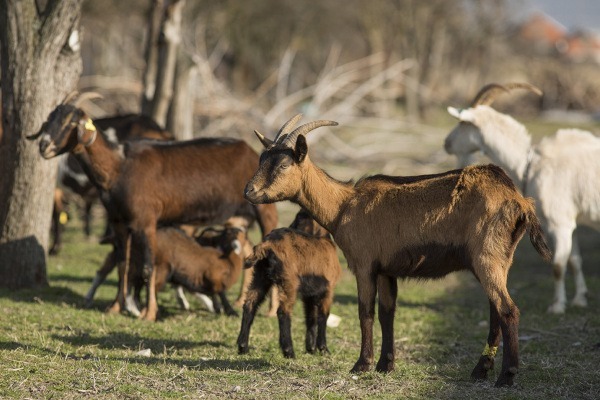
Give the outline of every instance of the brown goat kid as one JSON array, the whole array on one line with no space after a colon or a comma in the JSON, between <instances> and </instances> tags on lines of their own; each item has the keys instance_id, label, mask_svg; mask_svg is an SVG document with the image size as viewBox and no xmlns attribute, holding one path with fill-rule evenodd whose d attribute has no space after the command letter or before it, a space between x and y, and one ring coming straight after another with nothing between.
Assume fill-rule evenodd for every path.
<instances>
[{"instance_id":1,"label":"brown goat kid","mask_svg":"<svg viewBox=\"0 0 600 400\"><path fill-rule=\"evenodd\" d=\"M509 295L506 284L515 249L527 228L535 248L546 260L551 257L536 216L532 200L523 198L506 173L494 165L469 167L434 175L407 177L398 177L378 175L361 179L354 185L337 181L310 162L305 134L320 126L338 124L331 121L318 121L303 125L291 132L291 127L300 117L295 117L287 123L273 142L256 132L266 149L261 155L259 168L246 187L245 197L255 204L289 200L298 203L331 233L347 259L349 268L357 278L359 316L362 340L360 356L351 371L358 372L369 370L373 362L373 330L375 299L377 294L379 299L378 316L382 331L381 355L375 369L382 372L393 371L395 355L393 322L396 304L398 277L438 278L457 270L469 269L480 282L490 302L490 328L485 349L472 373L473 378L485 379L494 362L494 357L501 335L503 339L503 362L496 386L511 385L518 368L518 338L519 310Z\"/></svg>"},{"instance_id":2,"label":"brown goat kid","mask_svg":"<svg viewBox=\"0 0 600 400\"><path fill-rule=\"evenodd\" d=\"M245 268L254 267L253 278L243 308L243 315L241 327L237 342L239 354L244 354L249 351L248 344L250 329L256 313L270 287L277 286L280 300L277 313L279 325L279 343L285 358L295 358L291 334L291 315L298 293L301 297L304 305L306 325L305 345L307 353L314 353L317 348L322 353L329 353L326 342L326 325L334 295L334 288L341 275L341 269L335 245L328 232L321 227L304 211L300 211L289 228L282 228L274 230L265 237L263 242L255 246L253 253L246 261Z\"/></svg>"},{"instance_id":3,"label":"brown goat kid","mask_svg":"<svg viewBox=\"0 0 600 400\"><path fill-rule=\"evenodd\" d=\"M142 142L130 143L124 153L98 132L91 119L78 106L79 99L72 101L69 97L51 113L39 132L29 137L33 140L40 137L40 154L48 159L69 151L76 156L95 185L106 194L105 206L116 232L118 248L116 257L119 263L119 288L117 299L109 311L118 312L125 306L125 298L129 287L127 265L129 243L144 256L144 274L147 279L147 303L143 318L150 320L156 320L157 310L155 287L156 274L153 267L156 253L156 232L158 224L194 223L207 225L223 223L232 216L239 216L258 221L264 235L277 226L277 212L273 205L252 206L242 196L244 185L258 165L258 155L244 141L227 138L204 138L181 142Z\"/></svg>"},{"instance_id":4,"label":"brown goat kid","mask_svg":"<svg viewBox=\"0 0 600 400\"><path fill-rule=\"evenodd\" d=\"M226 314L232 316L238 316L237 312L233 309L226 296L226 292L240 277L244 260L242 249L246 240L246 234L244 230L233 228L226 228L216 237L214 242L215 246L201 246L196 241L177 228L162 228L157 231L156 278L156 291L161 290L167 282L182 286L192 292L205 294L212 297L216 314L221 312L220 302Z\"/></svg>"}]
</instances>

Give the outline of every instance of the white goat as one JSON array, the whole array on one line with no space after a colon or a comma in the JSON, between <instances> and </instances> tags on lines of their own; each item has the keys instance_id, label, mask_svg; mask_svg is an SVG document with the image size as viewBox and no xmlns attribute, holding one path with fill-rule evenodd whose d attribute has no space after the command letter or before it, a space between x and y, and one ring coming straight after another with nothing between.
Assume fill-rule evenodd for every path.
<instances>
[{"instance_id":1,"label":"white goat","mask_svg":"<svg viewBox=\"0 0 600 400\"><path fill-rule=\"evenodd\" d=\"M481 151L495 163L505 169L526 196L531 196L536 200L541 222L554 245L554 256L553 261L555 284L554 300L547 311L554 313L564 313L566 305L565 274L567 264L571 267L575 278L576 292L571 304L579 306L587 306L586 294L587 289L582 271L582 261L575 231L576 225L581 224L600 230L600 190L598 186L600 179L600 139L589 132L576 129L560 129L554 136L546 137L537 145L531 145L531 137L525 127L514 119L491 108L495 95L516 88L528 89L541 96L541 91L532 85L515 83L506 85L490 84L481 89L468 109L448 108L448 112L461 121L445 139L445 148L448 153L457 155L461 164L465 163L474 152Z\"/></svg>"}]
</instances>

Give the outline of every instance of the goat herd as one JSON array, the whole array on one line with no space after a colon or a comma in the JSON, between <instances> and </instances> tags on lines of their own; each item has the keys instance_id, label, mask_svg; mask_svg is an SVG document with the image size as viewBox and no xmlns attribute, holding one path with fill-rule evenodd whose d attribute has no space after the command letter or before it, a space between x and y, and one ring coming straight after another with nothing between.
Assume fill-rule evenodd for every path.
<instances>
[{"instance_id":1,"label":"goat herd","mask_svg":"<svg viewBox=\"0 0 600 400\"><path fill-rule=\"evenodd\" d=\"M73 168L79 166L83 173L68 175L81 189L89 179L85 192L100 198L107 211L112 248L85 299L90 303L97 287L114 267L118 268L119 288L110 312L126 310L147 320L156 320L158 310L156 294L168 281L176 285L182 304L187 303L182 288L205 297L218 313L222 307L228 315L238 315L224 295L246 268L238 302L244 309L237 343L239 354L248 353L249 331L258 308L271 290L271 314L277 314L280 330L279 344L285 357L294 357L290 328L292 309L298 294L304 303L306 323L306 351L327 353L326 324L341 269L333 239L356 277L362 349L352 372L368 371L374 362L373 335L376 296L383 341L376 371L393 371L395 352L393 324L396 304L398 277L437 278L457 270L470 270L483 287L490 304L490 328L485 346L471 377L486 379L502 337L503 343L502 367L495 386L512 385L518 369L518 337L519 311L505 286L515 249L527 229L532 244L542 258L553 263L556 288L550 312L564 313L566 302L564 276L567 263L574 269L576 284L575 305L586 306L586 287L581 268L581 258L573 232L579 222L597 227L600 220L600 193L592 182L600 169L600 140L588 132L573 129L561 130L534 146L523 124L489 107L498 94L519 88L542 94L533 85L516 83L504 85L492 84L483 87L468 109L447 109L460 123L445 139L445 149L466 165L472 152L483 151L496 165L474 166L432 175L404 177L376 175L345 183L333 179L310 161L306 135L317 127L338 125L334 121L319 120L296 127L301 114L287 121L272 140L255 131L265 149L260 156L244 141L226 138L201 138L183 142L156 140L171 138L159 127L132 117L116 129L118 140L111 140L107 129L118 121L92 120L79 106L86 95L70 96L51 113L39 132L27 138L40 139L39 151L46 160L68 152ZM289 228L276 229L278 218L274 202L290 200L303 208ZM247 228L256 221L263 233L263 242L252 248L247 238ZM216 225L196 236L184 233L184 226ZM141 289L146 292L145 307L139 311ZM542 232L546 233L554 246L553 257ZM60 202L56 203L55 217L60 216Z\"/></svg>"}]
</instances>

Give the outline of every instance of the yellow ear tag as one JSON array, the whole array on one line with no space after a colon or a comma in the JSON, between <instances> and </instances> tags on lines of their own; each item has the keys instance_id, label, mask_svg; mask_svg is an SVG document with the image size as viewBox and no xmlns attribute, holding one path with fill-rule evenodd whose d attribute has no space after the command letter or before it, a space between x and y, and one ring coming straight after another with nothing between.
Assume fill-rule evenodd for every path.
<instances>
[{"instance_id":1,"label":"yellow ear tag","mask_svg":"<svg viewBox=\"0 0 600 400\"><path fill-rule=\"evenodd\" d=\"M68 214L66 212L62 211L59 216L59 222L61 225L65 225L67 223L68 219Z\"/></svg>"},{"instance_id":2,"label":"yellow ear tag","mask_svg":"<svg viewBox=\"0 0 600 400\"><path fill-rule=\"evenodd\" d=\"M89 131L96 131L96 128L93 123L91 119L89 117L85 124L85 129Z\"/></svg>"}]
</instances>

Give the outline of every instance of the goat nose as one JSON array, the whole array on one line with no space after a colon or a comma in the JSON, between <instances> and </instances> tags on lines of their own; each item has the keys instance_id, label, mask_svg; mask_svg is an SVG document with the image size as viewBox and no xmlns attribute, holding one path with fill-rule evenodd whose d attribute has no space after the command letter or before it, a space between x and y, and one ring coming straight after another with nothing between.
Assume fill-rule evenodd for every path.
<instances>
[{"instance_id":1,"label":"goat nose","mask_svg":"<svg viewBox=\"0 0 600 400\"><path fill-rule=\"evenodd\" d=\"M249 197L247 196L250 195L255 191L254 185L253 185L250 183L248 183L245 188L244 193L245 197Z\"/></svg>"},{"instance_id":2,"label":"goat nose","mask_svg":"<svg viewBox=\"0 0 600 400\"><path fill-rule=\"evenodd\" d=\"M447 138L444 142L444 148L446 152L450 154L451 147L450 142Z\"/></svg>"}]
</instances>

